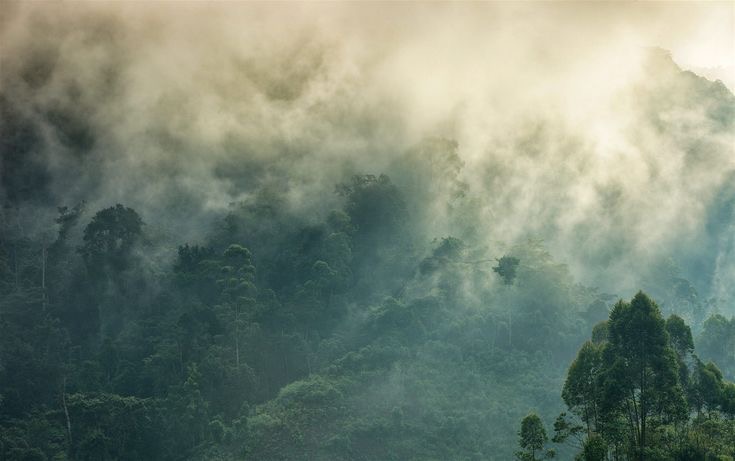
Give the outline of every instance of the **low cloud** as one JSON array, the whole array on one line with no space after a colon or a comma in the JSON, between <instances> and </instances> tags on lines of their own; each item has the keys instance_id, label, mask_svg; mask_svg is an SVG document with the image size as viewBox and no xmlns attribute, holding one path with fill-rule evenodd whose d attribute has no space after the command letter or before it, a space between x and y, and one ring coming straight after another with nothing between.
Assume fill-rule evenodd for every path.
<instances>
[{"instance_id":1,"label":"low cloud","mask_svg":"<svg viewBox=\"0 0 735 461\"><path fill-rule=\"evenodd\" d=\"M421 205L427 239L457 234L489 247L540 237L580 280L611 290L635 290L656 263L671 256L705 292L732 300L734 183L735 179L735 101L725 84L703 79L676 66L733 68L733 14L728 4L602 4L441 4L340 5L5 3L1 6L0 99L4 117L1 198L11 205L40 211L85 200L93 210L120 202L140 210L147 222L166 228L180 240L201 239L230 203L251 198L265 187L279 192L290 212L307 220L340 205L333 186L356 173L386 173ZM421 154L422 141L439 138L456 140L459 169L443 175L435 162L451 157ZM406 171L438 172L430 188L411 188Z\"/></svg>"}]
</instances>

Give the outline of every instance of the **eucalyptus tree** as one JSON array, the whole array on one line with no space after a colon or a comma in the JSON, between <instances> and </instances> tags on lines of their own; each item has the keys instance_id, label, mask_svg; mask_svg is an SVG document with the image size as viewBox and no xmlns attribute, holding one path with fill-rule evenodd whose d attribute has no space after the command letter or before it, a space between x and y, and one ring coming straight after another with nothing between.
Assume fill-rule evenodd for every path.
<instances>
[{"instance_id":1,"label":"eucalyptus tree","mask_svg":"<svg viewBox=\"0 0 735 461\"><path fill-rule=\"evenodd\" d=\"M624 420L632 456L640 460L646 459L646 454L649 447L649 436L658 425L687 420L688 409L679 380L677 359L658 306L653 300L640 291L629 303L621 300L614 307L610 314L608 340L602 353L601 388L602 392L601 409L604 416L603 424L614 425L618 418Z\"/></svg>"},{"instance_id":2,"label":"eucalyptus tree","mask_svg":"<svg viewBox=\"0 0 735 461\"><path fill-rule=\"evenodd\" d=\"M603 346L587 341L581 348L569 369L562 393L562 398L572 412L579 416L586 426L586 431L588 436L596 431L600 417L600 406L602 394L599 379L602 366L602 352Z\"/></svg>"},{"instance_id":3,"label":"eucalyptus tree","mask_svg":"<svg viewBox=\"0 0 735 461\"><path fill-rule=\"evenodd\" d=\"M542 421L537 414L531 413L522 419L520 430L518 434L520 451L516 452L517 459L521 461L536 461L542 459L553 458L555 454L553 450L544 451L544 446L548 441L548 437Z\"/></svg>"},{"instance_id":4,"label":"eucalyptus tree","mask_svg":"<svg viewBox=\"0 0 735 461\"><path fill-rule=\"evenodd\" d=\"M223 276L218 282L222 290L222 296L224 303L232 314L232 319L235 359L235 367L240 369L241 357L240 336L245 322L250 319L256 303L257 289L254 283L255 269L251 262L251 254L248 249L236 244L232 244L225 251L223 255L223 264L220 269Z\"/></svg>"}]
</instances>

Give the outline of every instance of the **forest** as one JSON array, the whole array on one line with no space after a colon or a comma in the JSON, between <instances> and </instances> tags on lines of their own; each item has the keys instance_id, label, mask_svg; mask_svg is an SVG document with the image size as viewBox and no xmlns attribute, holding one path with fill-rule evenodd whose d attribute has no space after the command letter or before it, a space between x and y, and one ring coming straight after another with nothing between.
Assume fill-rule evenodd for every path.
<instances>
[{"instance_id":1,"label":"forest","mask_svg":"<svg viewBox=\"0 0 735 461\"><path fill-rule=\"evenodd\" d=\"M357 4L335 13L323 6L294 13L283 6L141 8L128 5L28 5L10 2L0 5L0 373L0 460L341 460L372 461L435 460L726 461L735 459L735 97L727 83L684 68L667 49L637 46L622 54L619 41L560 36L559 50L574 49L546 54L544 32L508 49L505 14L526 18L534 30L557 31L560 19L536 22L538 9L568 19L573 30L589 34L587 21L602 21L591 9L489 5L459 12L438 4L425 18L416 4L389 7L412 34ZM453 83L477 70L476 54L441 46L457 34L457 23L484 37L491 70L459 89ZM438 53L457 73L438 71L430 57ZM664 18L684 22L700 16L688 13ZM372 39L374 30L389 31L390 39ZM637 25L634 6L622 18ZM256 24L290 24L288 31ZM548 69L541 78L529 69Z\"/></svg>"}]
</instances>

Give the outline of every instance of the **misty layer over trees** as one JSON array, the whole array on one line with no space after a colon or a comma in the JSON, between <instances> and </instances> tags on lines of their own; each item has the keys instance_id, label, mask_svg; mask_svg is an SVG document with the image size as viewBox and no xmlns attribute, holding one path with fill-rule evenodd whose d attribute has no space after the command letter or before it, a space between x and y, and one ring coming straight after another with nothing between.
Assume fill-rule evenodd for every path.
<instances>
[{"instance_id":1,"label":"misty layer over trees","mask_svg":"<svg viewBox=\"0 0 735 461\"><path fill-rule=\"evenodd\" d=\"M362 5L349 10L277 6L151 7L3 3L0 12L0 460L540 460L733 460L735 447L735 97L726 85L681 68L664 49L630 46L618 29L605 29L591 10L536 7L556 19L544 22L527 7L437 8L432 15L414 6L390 6L398 25ZM565 17L576 34L598 25L612 34L603 39L558 33L556 47L547 42Z\"/></svg>"}]
</instances>

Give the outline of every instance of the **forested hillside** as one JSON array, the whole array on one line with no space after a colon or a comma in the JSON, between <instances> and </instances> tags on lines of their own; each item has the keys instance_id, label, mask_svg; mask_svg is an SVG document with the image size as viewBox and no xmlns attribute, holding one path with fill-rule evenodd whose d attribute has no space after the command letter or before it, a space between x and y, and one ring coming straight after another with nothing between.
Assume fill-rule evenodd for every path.
<instances>
[{"instance_id":1,"label":"forested hillside","mask_svg":"<svg viewBox=\"0 0 735 461\"><path fill-rule=\"evenodd\" d=\"M681 68L666 50L560 35L553 51L545 43L561 20L540 21L527 6L460 10L437 5L430 15L414 5L386 6L402 23L401 28L364 6L288 10L285 6L152 7L151 11L129 5L27 5L9 2L0 5L0 441L0 460L539 460L733 460L735 448L735 97L726 85ZM609 30L594 11L542 8L569 20L572 31L588 34L588 22ZM516 28L505 25L511 12L529 37L515 44Z\"/></svg>"}]
</instances>

